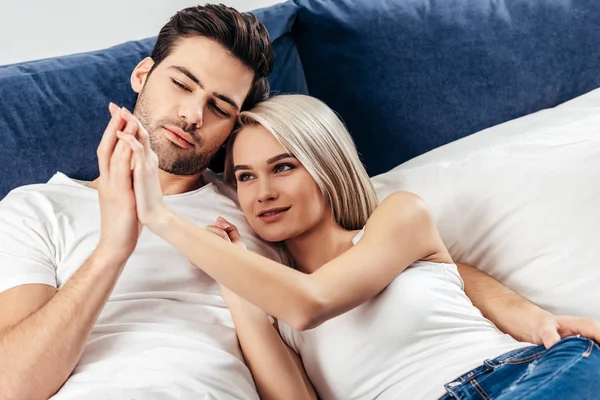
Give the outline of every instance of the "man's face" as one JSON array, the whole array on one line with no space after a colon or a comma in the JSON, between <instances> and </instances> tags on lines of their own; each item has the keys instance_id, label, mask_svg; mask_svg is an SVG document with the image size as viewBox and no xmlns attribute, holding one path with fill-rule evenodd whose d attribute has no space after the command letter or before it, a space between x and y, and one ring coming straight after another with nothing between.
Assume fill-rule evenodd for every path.
<instances>
[{"instance_id":1,"label":"man's face","mask_svg":"<svg viewBox=\"0 0 600 400\"><path fill-rule=\"evenodd\" d=\"M227 138L232 130L241 107L251 87L254 75L253 71L233 56L219 44L207 38L199 36L179 39L169 55L148 75L153 62L149 57L136 66L131 78L133 90L140 94L133 113L149 133L152 148L158 155L160 169L176 175L193 175L201 173L208 165L211 159Z\"/></svg>"}]
</instances>

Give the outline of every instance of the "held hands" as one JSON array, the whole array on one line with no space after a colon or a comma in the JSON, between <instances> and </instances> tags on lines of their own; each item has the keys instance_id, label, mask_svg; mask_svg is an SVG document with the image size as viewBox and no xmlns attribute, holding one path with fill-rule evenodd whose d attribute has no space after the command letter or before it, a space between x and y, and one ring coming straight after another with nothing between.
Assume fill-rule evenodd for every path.
<instances>
[{"instance_id":1,"label":"held hands","mask_svg":"<svg viewBox=\"0 0 600 400\"><path fill-rule=\"evenodd\" d=\"M137 119L131 113L127 112L129 117L135 124L135 132L117 132L117 137L120 143L132 153L135 161L133 168L132 180L136 203L137 217L142 224L148 226L151 230L155 230L164 219L169 211L164 201L161 187L158 175L158 157L155 152L151 149L149 135L146 130Z\"/></svg>"},{"instance_id":2,"label":"held hands","mask_svg":"<svg viewBox=\"0 0 600 400\"><path fill-rule=\"evenodd\" d=\"M111 103L109 109L112 117L105 130L97 151L100 174L98 182L98 189L101 214L101 234L96 253L113 264L123 266L134 250L141 230L136 211L136 201L133 189L131 173L132 152L127 144L117 139L119 134L134 135L138 129L135 121L130 118L128 112Z\"/></svg>"}]
</instances>

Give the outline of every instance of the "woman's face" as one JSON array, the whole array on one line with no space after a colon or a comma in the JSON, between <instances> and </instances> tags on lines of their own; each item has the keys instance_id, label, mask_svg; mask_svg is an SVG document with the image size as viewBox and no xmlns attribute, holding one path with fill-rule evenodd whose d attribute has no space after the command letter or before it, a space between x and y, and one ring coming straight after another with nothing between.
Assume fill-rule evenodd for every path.
<instances>
[{"instance_id":1,"label":"woman's face","mask_svg":"<svg viewBox=\"0 0 600 400\"><path fill-rule=\"evenodd\" d=\"M254 231L266 241L275 242L282 241L302 235L314 227L325 218L328 210L327 203L313 178L298 160L286 150L268 130L258 124L245 127L239 131L232 150L232 156L238 195L241 207Z\"/></svg>"}]
</instances>

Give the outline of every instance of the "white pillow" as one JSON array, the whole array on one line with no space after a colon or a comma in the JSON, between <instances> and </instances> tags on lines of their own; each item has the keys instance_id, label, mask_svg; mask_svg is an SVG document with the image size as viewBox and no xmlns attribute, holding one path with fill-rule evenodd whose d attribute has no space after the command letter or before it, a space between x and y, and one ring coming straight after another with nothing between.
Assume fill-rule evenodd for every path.
<instances>
[{"instance_id":1,"label":"white pillow","mask_svg":"<svg viewBox=\"0 0 600 400\"><path fill-rule=\"evenodd\" d=\"M600 317L600 88L552 109L545 110L490 128L429 152L372 179L381 200L397 189L414 192L424 199L435 216L443 239L455 261L471 264L495 277L520 294L552 312L564 314Z\"/></svg>"}]
</instances>

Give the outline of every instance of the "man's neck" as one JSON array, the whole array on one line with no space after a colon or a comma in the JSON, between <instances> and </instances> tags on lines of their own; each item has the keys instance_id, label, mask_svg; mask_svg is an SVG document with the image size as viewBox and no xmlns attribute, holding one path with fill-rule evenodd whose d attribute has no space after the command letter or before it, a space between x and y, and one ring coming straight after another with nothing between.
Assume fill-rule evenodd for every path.
<instances>
[{"instance_id":1,"label":"man's neck","mask_svg":"<svg viewBox=\"0 0 600 400\"><path fill-rule=\"evenodd\" d=\"M207 182L203 177L202 173L194 175L184 176L171 174L159 169L159 179L162 191L164 196L180 194L196 190L204 186ZM96 178L94 181L90 182L87 186L97 190L100 178Z\"/></svg>"},{"instance_id":2,"label":"man's neck","mask_svg":"<svg viewBox=\"0 0 600 400\"><path fill-rule=\"evenodd\" d=\"M164 196L180 194L196 190L204 186L206 182L201 173L200 174L184 176L171 174L159 169L159 179Z\"/></svg>"}]
</instances>

